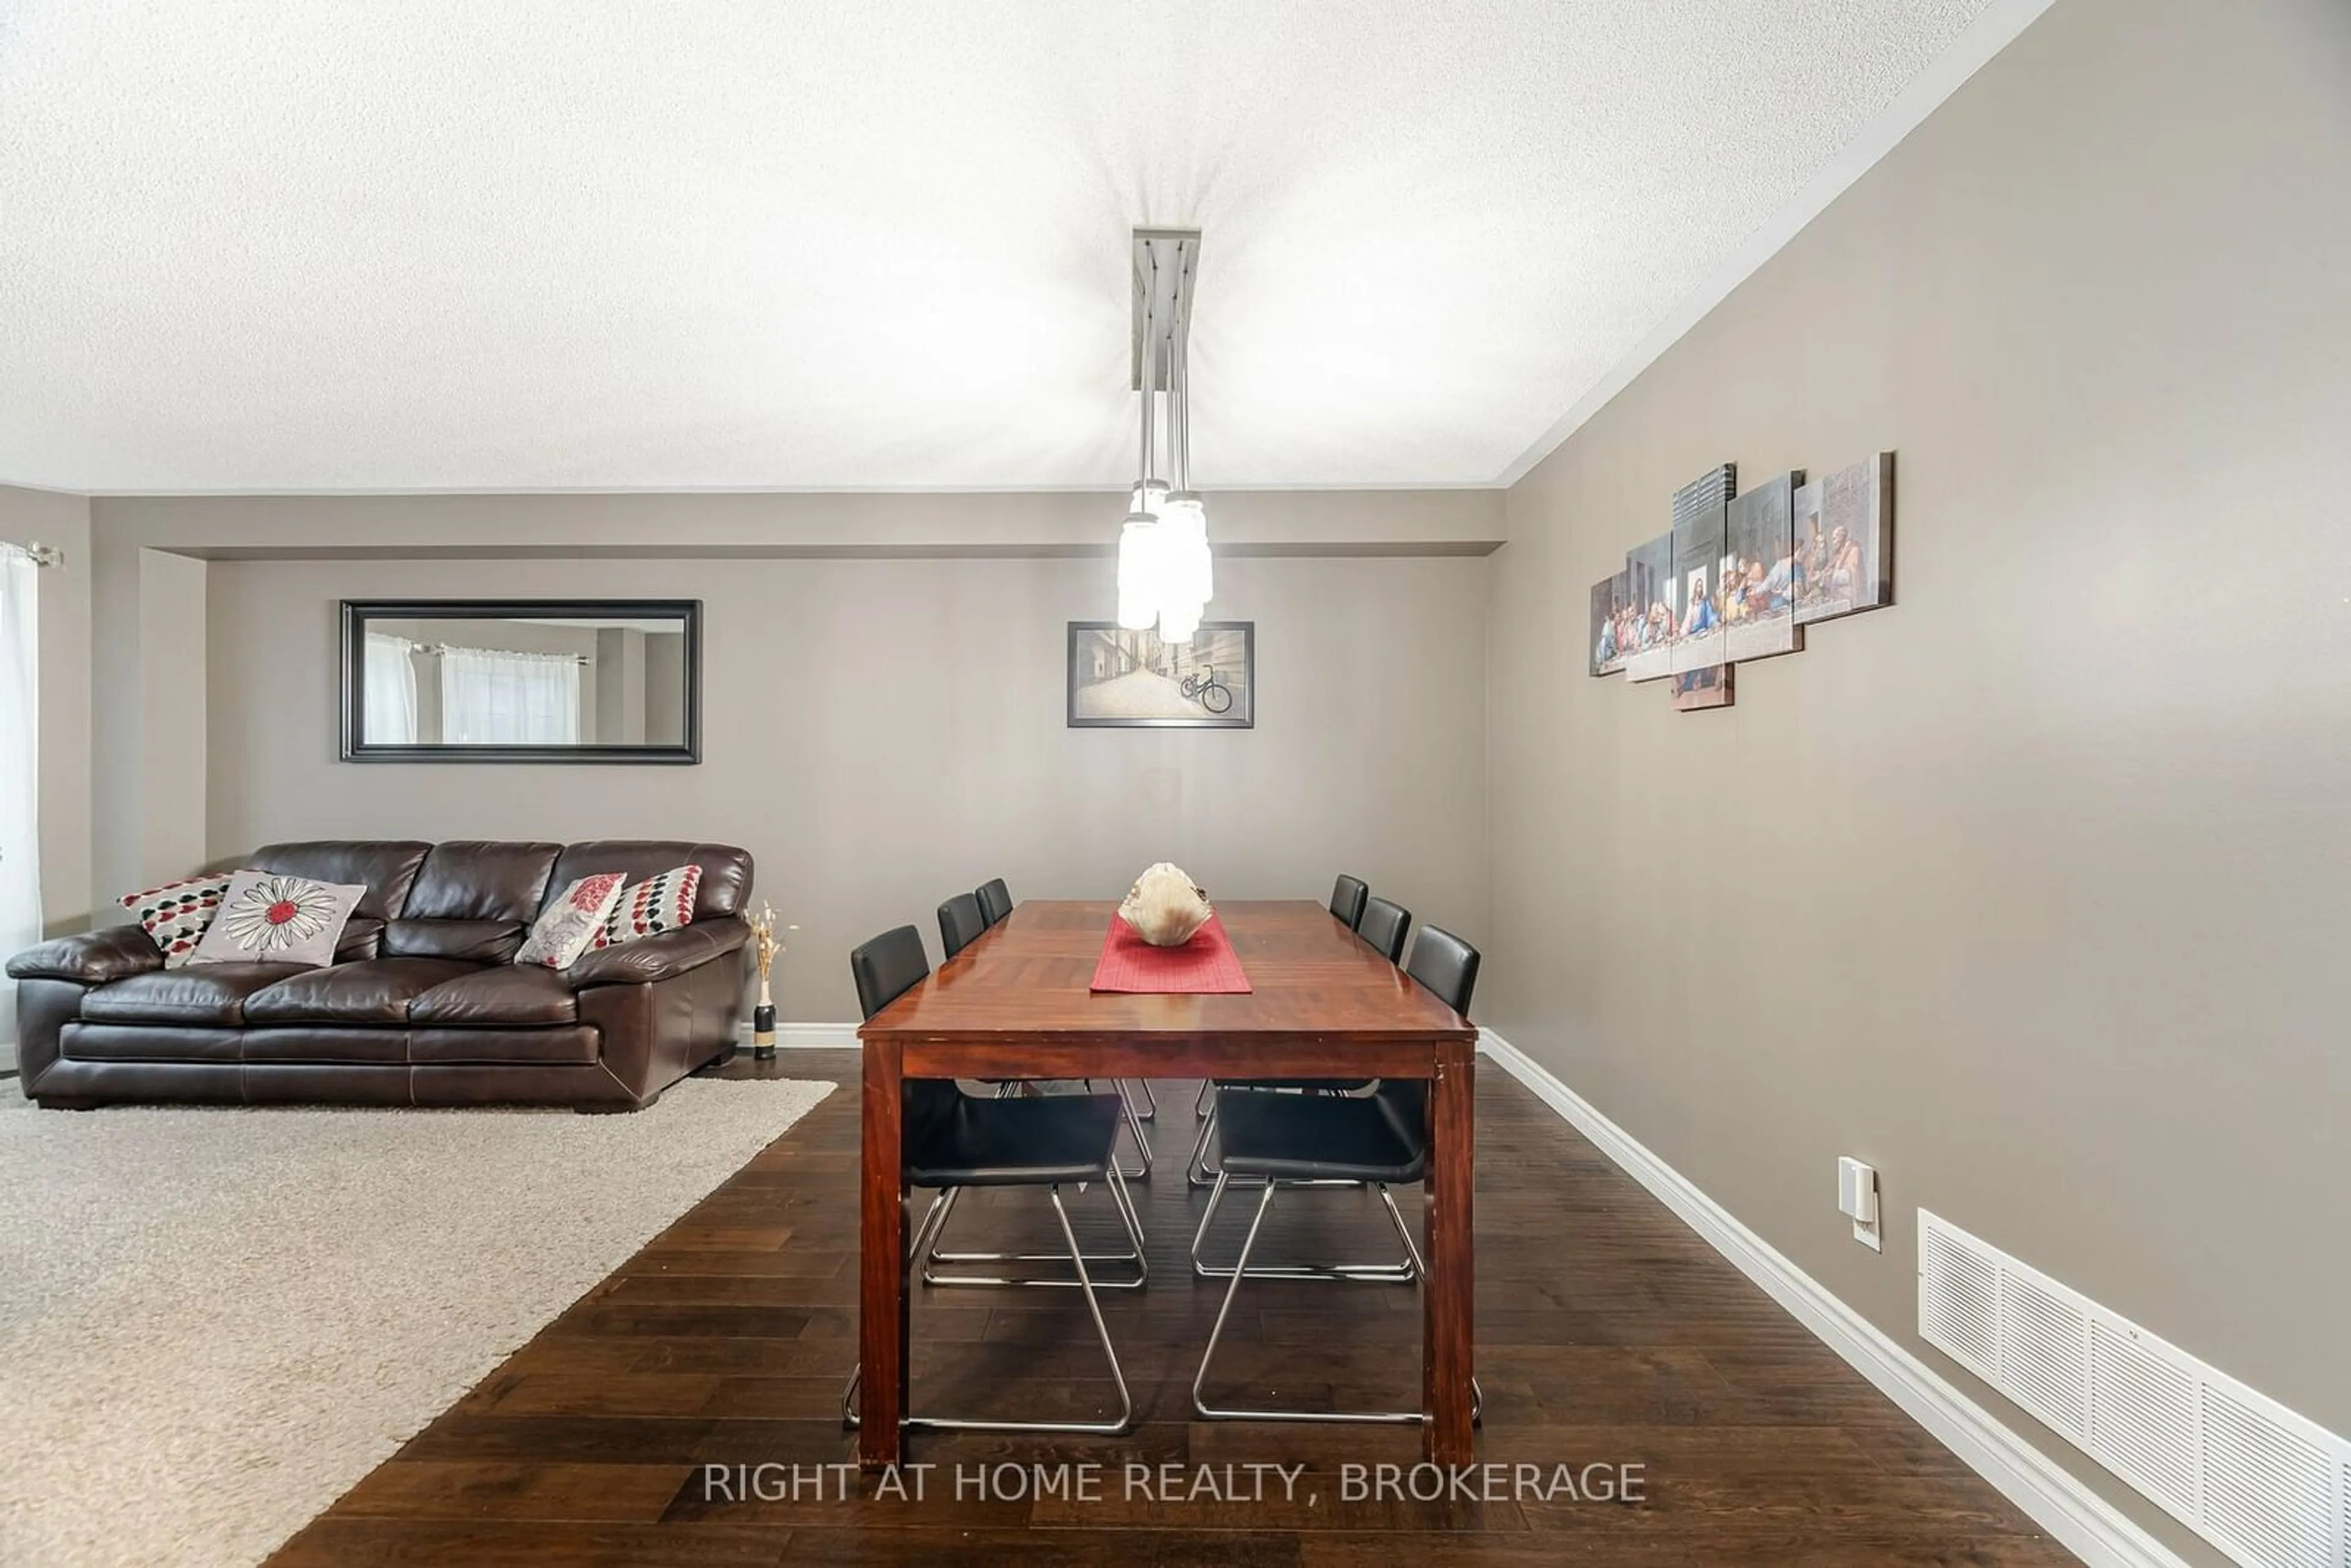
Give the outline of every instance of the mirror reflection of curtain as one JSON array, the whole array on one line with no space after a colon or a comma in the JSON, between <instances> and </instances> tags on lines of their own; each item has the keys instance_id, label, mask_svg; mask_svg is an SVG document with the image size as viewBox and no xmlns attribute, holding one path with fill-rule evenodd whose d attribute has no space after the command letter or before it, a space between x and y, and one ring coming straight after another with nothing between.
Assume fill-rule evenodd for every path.
<instances>
[{"instance_id":1,"label":"mirror reflection of curtain","mask_svg":"<svg viewBox=\"0 0 2351 1568\"><path fill-rule=\"evenodd\" d=\"M364 741L373 744L413 745L418 742L418 690L413 656L416 644L404 637L371 632L365 634L363 708Z\"/></svg>"},{"instance_id":2,"label":"mirror reflection of curtain","mask_svg":"<svg viewBox=\"0 0 2351 1568\"><path fill-rule=\"evenodd\" d=\"M0 953L14 954L40 942L42 934L37 827L37 568L22 549L0 544ZM15 1066L16 1033L15 983L0 976L0 1065Z\"/></svg>"},{"instance_id":3,"label":"mirror reflection of curtain","mask_svg":"<svg viewBox=\"0 0 2351 1568\"><path fill-rule=\"evenodd\" d=\"M447 647L441 651L442 740L450 744L493 745L569 745L580 741L580 671L577 656Z\"/></svg>"}]
</instances>

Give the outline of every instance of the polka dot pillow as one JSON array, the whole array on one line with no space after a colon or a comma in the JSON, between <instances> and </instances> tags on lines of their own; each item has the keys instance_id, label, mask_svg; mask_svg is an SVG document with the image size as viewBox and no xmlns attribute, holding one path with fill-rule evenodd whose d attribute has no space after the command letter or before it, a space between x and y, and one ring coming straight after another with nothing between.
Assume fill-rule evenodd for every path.
<instances>
[{"instance_id":1,"label":"polka dot pillow","mask_svg":"<svg viewBox=\"0 0 2351 1568\"><path fill-rule=\"evenodd\" d=\"M176 968L187 963L207 926L211 924L230 884L234 873L223 873L169 883L118 899L163 954L165 968Z\"/></svg>"},{"instance_id":2,"label":"polka dot pillow","mask_svg":"<svg viewBox=\"0 0 2351 1568\"><path fill-rule=\"evenodd\" d=\"M628 886L592 944L595 948L616 946L691 925L703 868L691 864L675 868Z\"/></svg>"}]
</instances>

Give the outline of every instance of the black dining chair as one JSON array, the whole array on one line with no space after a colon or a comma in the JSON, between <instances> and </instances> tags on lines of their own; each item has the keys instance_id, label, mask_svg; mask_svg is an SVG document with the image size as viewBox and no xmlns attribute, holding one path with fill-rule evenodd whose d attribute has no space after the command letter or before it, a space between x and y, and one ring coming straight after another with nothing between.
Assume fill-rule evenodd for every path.
<instances>
[{"instance_id":1,"label":"black dining chair","mask_svg":"<svg viewBox=\"0 0 2351 1568\"><path fill-rule=\"evenodd\" d=\"M1410 913L1392 901L1376 895L1366 898L1357 930L1358 936L1369 946L1382 954L1392 964L1401 964L1412 917Z\"/></svg>"},{"instance_id":2,"label":"black dining chair","mask_svg":"<svg viewBox=\"0 0 2351 1568\"><path fill-rule=\"evenodd\" d=\"M990 927L975 893L956 894L940 904L936 912L944 959L952 959ZM1024 1080L987 1079L980 1081L996 1087L999 1097L1008 1097L1019 1092ZM935 1249L927 1261L941 1260Z\"/></svg>"},{"instance_id":3,"label":"black dining chair","mask_svg":"<svg viewBox=\"0 0 2351 1568\"><path fill-rule=\"evenodd\" d=\"M1426 1281L1426 1266L1389 1189L1426 1180L1427 1166L1426 1080L1384 1080L1369 1096L1342 1097L1217 1091L1217 1110L1223 1124L1222 1169L1210 1200L1211 1213L1235 1176L1260 1178L1262 1190L1192 1385L1195 1411L1204 1418L1408 1424L1426 1419L1422 1412L1311 1411L1210 1406L1204 1392L1214 1355L1243 1278L1359 1278L1325 1270L1311 1276L1282 1269L1249 1268L1249 1260L1278 1195L1287 1188L1319 1182L1364 1183L1374 1186L1405 1249L1415 1279ZM1422 929L1405 972L1465 1017L1475 988L1480 958L1474 946L1433 925ZM1480 1406L1474 1376L1471 1381L1473 1416Z\"/></svg>"},{"instance_id":4,"label":"black dining chair","mask_svg":"<svg viewBox=\"0 0 2351 1568\"><path fill-rule=\"evenodd\" d=\"M1364 917L1369 888L1362 879L1343 873L1336 878L1328 907L1330 913L1352 929L1358 929ZM1207 1138L1205 1127L1196 1145L1195 1155L1186 1167L1189 1186L1207 1186L1213 1173L1202 1163ZM1210 1120L1210 1096L1217 1082L1204 1082L1195 1103L1196 1119ZM1261 1082L1259 1086L1274 1087L1270 1082Z\"/></svg>"},{"instance_id":5,"label":"black dining chair","mask_svg":"<svg viewBox=\"0 0 2351 1568\"><path fill-rule=\"evenodd\" d=\"M1139 1164L1123 1171L1128 1180L1149 1180L1155 1158L1143 1123L1155 1120L1156 1101L1147 1081L1117 1081L1116 1086L1126 1109L1126 1120L1138 1153ZM997 877L977 888L973 895L987 928L991 928L1009 915L1014 906L1006 881ZM946 905L941 905L942 938L946 940ZM960 946L948 940L947 952L951 957Z\"/></svg>"},{"instance_id":6,"label":"black dining chair","mask_svg":"<svg viewBox=\"0 0 2351 1568\"><path fill-rule=\"evenodd\" d=\"M982 1186L1044 1186L1067 1246L1067 1253L1044 1255L1069 1263L1072 1277L1002 1281L942 1280L935 1282L998 1282L1074 1287L1081 1292L1110 1364L1121 1410L1109 1422L1019 1421L989 1418L908 1416L907 1428L1121 1434L1132 1428L1134 1409L1100 1305L1094 1282L1063 1204L1063 1187L1103 1183L1130 1239L1136 1278L1116 1284L1137 1289L1147 1276L1143 1240L1130 1196L1112 1157L1123 1107L1116 1095L1075 1095L994 1099L969 1096L949 1081L907 1079L903 1085L902 1177L908 1186L936 1190L907 1250L910 1260L922 1259L962 1190ZM862 1013L868 1020L929 975L919 931L904 925L855 948L850 960ZM862 1368L851 1379L843 1402L844 1420L857 1426L856 1397Z\"/></svg>"},{"instance_id":7,"label":"black dining chair","mask_svg":"<svg viewBox=\"0 0 2351 1568\"><path fill-rule=\"evenodd\" d=\"M1352 875L1343 874L1336 879L1329 905L1330 913L1353 930L1360 926L1368 895L1368 886L1364 882Z\"/></svg>"},{"instance_id":8,"label":"black dining chair","mask_svg":"<svg viewBox=\"0 0 2351 1568\"><path fill-rule=\"evenodd\" d=\"M1393 964L1399 963L1412 915L1395 902L1375 896L1368 898L1358 936ZM1276 1271L1278 1277L1369 1281L1405 1283L1417 1278L1409 1259L1400 1262L1293 1265ZM1289 1090L1329 1093L1358 1093L1373 1085L1374 1080L1257 1080L1218 1082L1217 1088ZM1212 1199L1196 1227L1191 1249L1194 1273L1206 1278L1226 1278L1231 1270L1205 1262L1203 1249L1217 1206ZM1217 1171L1207 1160L1207 1145L1216 1121L1213 1115L1204 1124L1186 1171L1189 1185L1211 1186Z\"/></svg>"},{"instance_id":9,"label":"black dining chair","mask_svg":"<svg viewBox=\"0 0 2351 1568\"><path fill-rule=\"evenodd\" d=\"M937 909L937 919L945 958L951 959L990 927L975 894L958 894L941 903Z\"/></svg>"},{"instance_id":10,"label":"black dining chair","mask_svg":"<svg viewBox=\"0 0 2351 1568\"><path fill-rule=\"evenodd\" d=\"M1371 1084L1369 1080L1287 1080L1252 1079L1212 1081L1203 1085L1199 1112L1202 1121L1186 1172L1188 1186L1204 1188L1212 1186L1216 1173L1207 1153L1216 1121L1207 1101L1213 1090L1220 1087L1331 1092L1358 1092ZM1373 896L1359 880L1343 876L1341 883L1352 883L1364 894L1355 926L1358 936L1393 964L1400 963L1411 918L1410 913L1388 899ZM1332 910L1338 915L1343 889L1334 891ZM1410 1278L1384 1267L1380 1277ZM1199 1238L1205 1235L1205 1221L1196 1236L1196 1261Z\"/></svg>"}]
</instances>

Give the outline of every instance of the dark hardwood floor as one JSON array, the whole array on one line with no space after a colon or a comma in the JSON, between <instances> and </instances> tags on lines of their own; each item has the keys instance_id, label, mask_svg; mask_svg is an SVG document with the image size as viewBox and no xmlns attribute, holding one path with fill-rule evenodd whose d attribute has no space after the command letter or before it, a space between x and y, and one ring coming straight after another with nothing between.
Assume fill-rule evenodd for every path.
<instances>
[{"instance_id":1,"label":"dark hardwood floor","mask_svg":"<svg viewBox=\"0 0 2351 1568\"><path fill-rule=\"evenodd\" d=\"M1182 1183L1195 1084L1159 1083L1158 1176L1135 1189L1149 1236L1149 1289L1105 1294L1106 1313L1142 1422L1127 1438L913 1434L910 1461L930 1465L925 1500L884 1495L844 1464L854 1457L838 1410L855 1352L857 1063L849 1052L788 1052L770 1069L740 1058L725 1073L831 1078L838 1092L562 1316L279 1551L278 1568L345 1568L375 1563L1034 1563L1372 1564L1950 1564L2015 1568L2074 1561L1499 1068L1482 1064L1478 1098L1478 1365L1486 1400L1480 1458L1510 1466L1491 1498L1345 1497L1343 1466L1416 1465L1416 1428L1207 1423L1192 1420L1189 1385L1223 1286L1192 1277L1186 1249L1204 1197ZM1416 1292L1399 1285L1247 1281L1219 1355L1215 1393L1299 1405L1412 1406L1419 1383ZM1074 1291L918 1288L914 1331L915 1408L1029 1417L1110 1410L1108 1372ZM1332 1189L1284 1197L1261 1245L1353 1259L1394 1256L1395 1242L1367 1195ZM1057 1243L1040 1192L970 1194L948 1231L950 1247ZM1104 1465L1090 1501L1011 1484L1024 1472L1092 1460ZM797 1467L758 1472L768 1499L711 1496L707 1465ZM1558 1487L1562 1465L1580 1490L1635 1465L1641 1501L1583 1500ZM1090 1244L1113 1245L1107 1197L1097 1189L1073 1200ZM1219 1217L1228 1258L1246 1216ZM1128 1465L1150 1466L1149 1492L1130 1489ZM1249 1466L1305 1466L1288 1495L1280 1473ZM969 1495L983 1469L995 1496Z\"/></svg>"}]
</instances>

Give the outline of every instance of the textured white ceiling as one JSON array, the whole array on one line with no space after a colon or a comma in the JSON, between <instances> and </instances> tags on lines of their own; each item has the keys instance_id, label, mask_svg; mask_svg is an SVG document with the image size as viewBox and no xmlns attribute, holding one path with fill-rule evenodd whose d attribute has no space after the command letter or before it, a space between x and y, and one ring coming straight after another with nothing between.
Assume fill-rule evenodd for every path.
<instances>
[{"instance_id":1,"label":"textured white ceiling","mask_svg":"<svg viewBox=\"0 0 2351 1568\"><path fill-rule=\"evenodd\" d=\"M1206 486L1491 484L1966 26L1986 0L840 0L568 1L0 0L0 480L97 491L703 486L977 487L1118 484L1133 470L1133 394L1127 390L1129 229L1144 223L1205 229L1194 359L1196 476Z\"/></svg>"}]
</instances>

